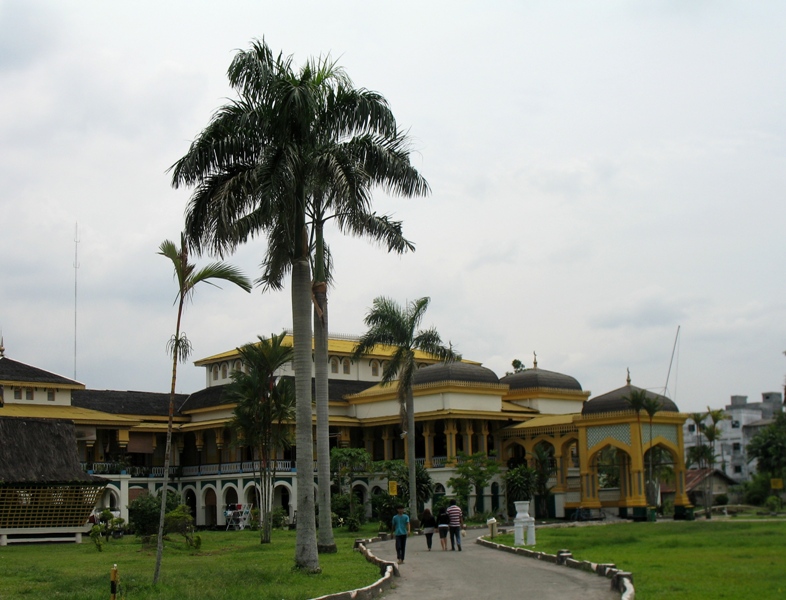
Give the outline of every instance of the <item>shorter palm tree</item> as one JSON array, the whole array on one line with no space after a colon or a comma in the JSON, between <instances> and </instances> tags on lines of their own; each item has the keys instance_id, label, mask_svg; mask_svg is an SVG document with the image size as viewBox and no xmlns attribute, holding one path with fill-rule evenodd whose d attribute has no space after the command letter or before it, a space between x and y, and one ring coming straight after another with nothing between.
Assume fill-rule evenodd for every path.
<instances>
[{"instance_id":1,"label":"shorter palm tree","mask_svg":"<svg viewBox=\"0 0 786 600\"><path fill-rule=\"evenodd\" d=\"M407 437L408 468L409 490L416 490L415 424L414 413L413 381L417 367L415 357L416 351L420 351L444 361L460 360L460 356L452 350L452 346L444 346L437 329L417 330L430 302L430 298L424 297L411 302L404 308L391 299L384 297L377 297L363 321L369 329L360 339L353 352L353 359L356 360L376 346L385 345L394 348L392 356L383 369L381 381L383 386L398 378L397 392L400 408L402 430ZM409 503L410 518L416 520L417 510L417 501L416 494L410 494Z\"/></svg>"},{"instance_id":2,"label":"shorter palm tree","mask_svg":"<svg viewBox=\"0 0 786 600\"><path fill-rule=\"evenodd\" d=\"M292 360L293 348L282 344L285 334L273 335L269 339L260 338L258 343L248 344L238 349L245 371L236 371L232 373L233 382L226 389L224 397L231 402L237 402L231 427L241 432L246 443L255 450L260 463L260 543L271 543L272 521L269 516L272 509L272 488L276 475L276 453L290 445L289 424L293 422L295 397L292 381L275 376L277 371Z\"/></svg>"},{"instance_id":3,"label":"shorter palm tree","mask_svg":"<svg viewBox=\"0 0 786 600\"><path fill-rule=\"evenodd\" d=\"M212 280L222 280L235 284L247 292L251 291L251 282L242 272L235 267L222 262L213 262L198 270L195 265L189 262L189 250L182 233L180 249L171 240L165 240L160 246L158 254L168 258L172 263L178 288L175 303L178 307L175 333L169 341L167 346L172 356L172 370L167 432L165 451L164 480L161 497L161 504L157 544L157 554L153 580L154 586L158 582L163 551L163 535L166 506L166 491L169 475L177 369L178 362L186 362L191 351L191 345L184 332L180 332L183 310L188 299L192 298L195 286L203 282L216 286Z\"/></svg>"},{"instance_id":4,"label":"shorter palm tree","mask_svg":"<svg viewBox=\"0 0 786 600\"><path fill-rule=\"evenodd\" d=\"M655 481L653 475L653 460L654 456L653 431L653 421L655 414L661 410L662 404L658 398L652 397L648 397L644 400L642 408L647 413L649 422L649 441L650 447L648 453L648 475L647 496L648 506L654 506L657 504L658 490L658 486Z\"/></svg>"}]
</instances>

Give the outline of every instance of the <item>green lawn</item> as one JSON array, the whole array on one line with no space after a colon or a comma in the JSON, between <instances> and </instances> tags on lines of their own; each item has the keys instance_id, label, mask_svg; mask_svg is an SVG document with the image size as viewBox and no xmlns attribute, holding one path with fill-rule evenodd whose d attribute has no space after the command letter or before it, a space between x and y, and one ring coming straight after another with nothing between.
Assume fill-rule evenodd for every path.
<instances>
[{"instance_id":1,"label":"green lawn","mask_svg":"<svg viewBox=\"0 0 786 600\"><path fill-rule=\"evenodd\" d=\"M154 589L151 582L155 563L155 547L144 546L132 536L107 542L100 553L87 536L84 544L11 545L0 548L0 599L7 600L22 598L55 598L69 600L108 599L110 587L110 568L117 563L120 577L120 598L169 600L194 599L283 600L304 599L369 585L379 578L378 568L366 562L361 554L352 550L355 537L371 537L377 531L375 525L359 533L350 533L337 528L335 537L340 552L330 555L320 555L321 575L308 575L293 571L295 531L274 531L272 544L260 545L258 533L250 531L202 532L202 548L198 551L188 550L174 538L165 548L159 585Z\"/></svg>"},{"instance_id":2,"label":"green lawn","mask_svg":"<svg viewBox=\"0 0 786 600\"><path fill-rule=\"evenodd\" d=\"M561 549L569 549L577 559L601 563L615 563L617 567L633 573L637 600L669 599L682 600L727 598L736 600L786 598L786 522L750 522L716 519L712 521L641 523L627 523L604 526L538 529L536 550L554 554ZM499 535L494 541L513 546L513 534Z\"/></svg>"}]
</instances>

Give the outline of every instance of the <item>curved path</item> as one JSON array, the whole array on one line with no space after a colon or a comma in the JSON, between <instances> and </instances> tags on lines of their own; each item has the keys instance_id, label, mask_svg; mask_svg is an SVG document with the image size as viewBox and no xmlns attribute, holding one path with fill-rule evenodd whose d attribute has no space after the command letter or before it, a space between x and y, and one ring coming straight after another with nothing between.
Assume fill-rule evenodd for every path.
<instances>
[{"instance_id":1,"label":"curved path","mask_svg":"<svg viewBox=\"0 0 786 600\"><path fill-rule=\"evenodd\" d=\"M596 575L484 547L475 543L475 538L487 532L483 530L467 530L462 551L442 551L435 533L432 552L427 551L425 536L411 536L408 541L405 564L399 566L401 577L394 579L394 587L384 594L385 599L396 600L450 599L475 597L491 600L521 597L536 598L540 600L619 600L619 593L610 591L610 580ZM395 541L371 543L369 547L374 554L386 560L396 561Z\"/></svg>"}]
</instances>

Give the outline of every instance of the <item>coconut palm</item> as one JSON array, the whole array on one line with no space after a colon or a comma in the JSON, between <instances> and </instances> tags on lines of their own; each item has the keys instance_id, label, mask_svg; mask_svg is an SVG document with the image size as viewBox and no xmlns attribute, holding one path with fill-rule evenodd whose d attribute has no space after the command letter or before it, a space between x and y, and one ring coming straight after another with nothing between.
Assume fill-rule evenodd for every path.
<instances>
[{"instance_id":1,"label":"coconut palm","mask_svg":"<svg viewBox=\"0 0 786 600\"><path fill-rule=\"evenodd\" d=\"M289 423L294 420L294 392L290 379L276 378L276 372L292 360L292 347L282 345L285 333L277 335L272 334L269 340L259 337L258 343L248 344L238 349L245 371L237 370L232 373L232 382L223 394L226 400L237 403L232 424L233 428L242 433L245 443L256 451L260 464L260 543L271 543L272 522L269 517L272 506L272 487L276 474L276 452L289 446Z\"/></svg>"},{"instance_id":2,"label":"coconut palm","mask_svg":"<svg viewBox=\"0 0 786 600\"><path fill-rule=\"evenodd\" d=\"M404 308L391 299L384 297L377 297L364 320L368 330L360 339L354 349L353 356L356 360L376 346L390 346L395 350L383 369L381 383L385 385L398 378L397 391L402 419L401 426L407 440L409 490L416 489L415 425L414 412L413 384L416 368L415 352L420 351L443 361L460 360L461 356L454 352L450 345L445 346L435 328L424 330L417 330L430 302L430 298L424 297L411 302ZM414 519L417 514L417 501L416 494L410 494L409 501L410 518Z\"/></svg>"},{"instance_id":3,"label":"coconut palm","mask_svg":"<svg viewBox=\"0 0 786 600\"><path fill-rule=\"evenodd\" d=\"M167 344L172 356L172 369L165 454L164 477L157 543L157 552L153 583L158 582L163 551L163 533L166 508L166 491L169 474L177 369L178 362L185 362L190 354L191 345L184 332L181 332L182 315L186 302L193 297L195 286L202 282L215 285L212 280L222 280L235 284L247 292L251 291L251 281L236 268L221 262L214 262L198 270L195 265L189 262L189 254L185 238L182 233L180 249L171 240L165 240L160 246L158 254L168 258L172 263L178 288L175 303L178 307L175 333Z\"/></svg>"},{"instance_id":4,"label":"coconut palm","mask_svg":"<svg viewBox=\"0 0 786 600\"><path fill-rule=\"evenodd\" d=\"M190 240L196 247L223 255L257 235L266 234L268 244L262 267L260 282L272 288L281 287L284 277L291 272L296 401L297 493L298 520L295 565L307 571L319 571L315 528L313 488L313 442L311 430L311 317L312 289L310 259L311 251L307 208L317 193L330 194L329 201L343 202L353 190L366 203L368 186L357 185L362 171L354 178L348 178L337 148L358 147L352 156L361 157L365 166L378 147L368 144L372 138L386 143L389 151L399 150L405 145L386 101L378 93L354 88L344 71L328 58L312 59L295 71L290 57L274 56L265 42L255 41L249 50L237 52L227 74L239 98L220 108L183 157L173 167L173 186L195 186L187 211L186 228ZM377 171L385 184L400 166Z\"/></svg>"}]
</instances>

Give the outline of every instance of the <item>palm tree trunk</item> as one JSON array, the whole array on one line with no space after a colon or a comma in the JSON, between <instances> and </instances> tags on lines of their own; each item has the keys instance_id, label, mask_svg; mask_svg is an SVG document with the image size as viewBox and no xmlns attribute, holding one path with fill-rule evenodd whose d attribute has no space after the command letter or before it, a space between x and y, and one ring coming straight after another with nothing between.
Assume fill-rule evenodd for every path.
<instances>
[{"instance_id":1,"label":"palm tree trunk","mask_svg":"<svg viewBox=\"0 0 786 600\"><path fill-rule=\"evenodd\" d=\"M417 528L419 524L417 508L416 451L416 443L414 405L414 397L412 387L408 386L406 398L407 424L407 440L409 487L409 508L411 524L413 528Z\"/></svg>"},{"instance_id":2,"label":"palm tree trunk","mask_svg":"<svg viewBox=\"0 0 786 600\"><path fill-rule=\"evenodd\" d=\"M297 512L296 547L295 563L297 568L310 572L319 572L320 568L317 548L314 497L313 468L312 408L311 397L312 346L311 323L311 283L309 263L305 255L293 261L292 270L293 348L296 396L296 428Z\"/></svg>"},{"instance_id":3,"label":"palm tree trunk","mask_svg":"<svg viewBox=\"0 0 786 600\"><path fill-rule=\"evenodd\" d=\"M326 284L318 279L314 285L314 296L316 303L314 310L314 355L317 434L318 490L319 506L318 553L334 553L338 551L333 535L332 524L329 432L328 358L328 321Z\"/></svg>"},{"instance_id":4,"label":"palm tree trunk","mask_svg":"<svg viewBox=\"0 0 786 600\"><path fill-rule=\"evenodd\" d=\"M171 381L167 432L165 450L163 481L161 492L161 500L157 541L156 559L153 582L154 586L158 583L163 552L163 535L166 510L167 490L169 474L175 394L176 387L177 367L180 354L180 332L184 299L181 289L178 308L175 337L175 342L172 349L173 359Z\"/></svg>"}]
</instances>

